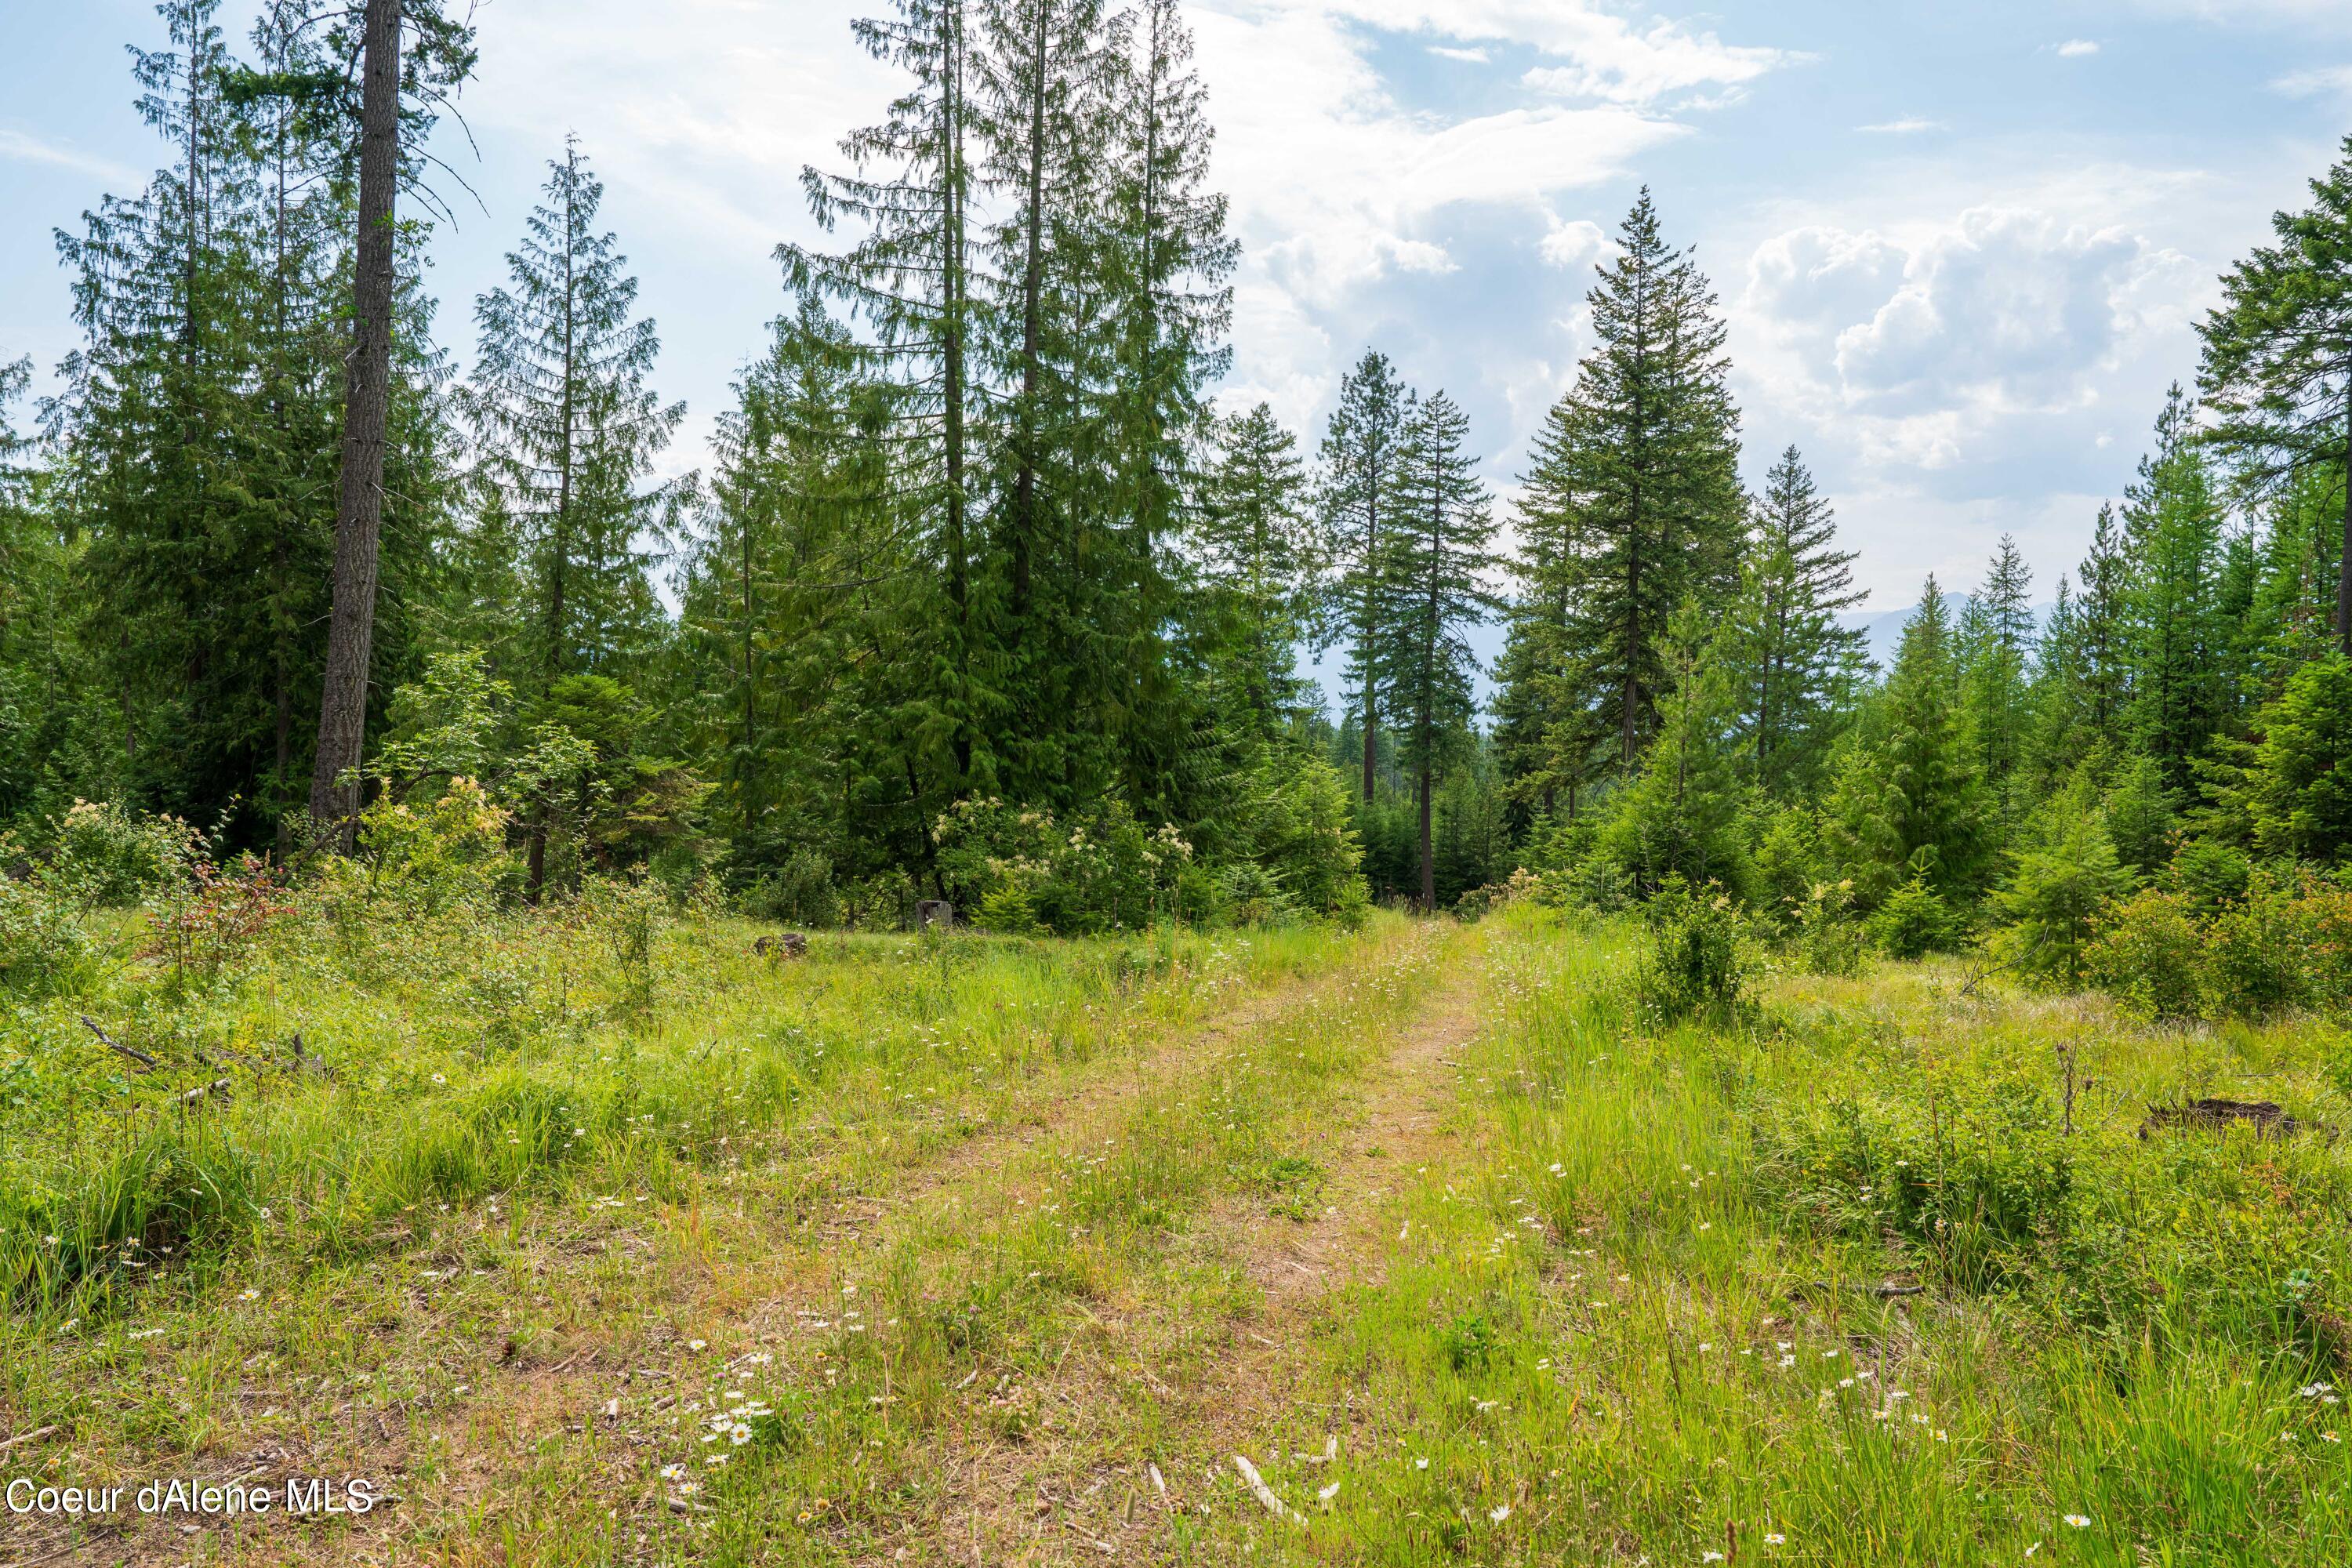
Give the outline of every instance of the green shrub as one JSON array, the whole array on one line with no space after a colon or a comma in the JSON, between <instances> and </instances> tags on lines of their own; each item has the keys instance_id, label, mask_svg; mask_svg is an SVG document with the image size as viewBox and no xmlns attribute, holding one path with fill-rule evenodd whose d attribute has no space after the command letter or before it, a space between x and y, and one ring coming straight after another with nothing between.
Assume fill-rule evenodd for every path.
<instances>
[{"instance_id":1,"label":"green shrub","mask_svg":"<svg viewBox=\"0 0 2352 1568\"><path fill-rule=\"evenodd\" d=\"M2104 910L2095 919L2083 954L2083 974L2089 983L2109 992L2129 1011L2147 1021L2176 1021L2197 1017L2204 1008L2205 935L2189 897L2179 892L2148 888Z\"/></svg>"},{"instance_id":2,"label":"green shrub","mask_svg":"<svg viewBox=\"0 0 2352 1568\"><path fill-rule=\"evenodd\" d=\"M2208 923L2205 968L2210 1005L2217 1015L2257 1017L2311 1003L2316 997L2308 959L2305 911L2298 907L2294 886L2268 872L2257 872L2243 899L2222 908Z\"/></svg>"},{"instance_id":3,"label":"green shrub","mask_svg":"<svg viewBox=\"0 0 2352 1568\"><path fill-rule=\"evenodd\" d=\"M1743 1003L1747 973L1738 915L1729 895L1713 885L1695 891L1678 876L1669 874L1643 910L1651 944L1636 966L1635 987L1640 1005L1655 1021L1669 1024L1703 1013L1725 1014L1738 1011Z\"/></svg>"},{"instance_id":4,"label":"green shrub","mask_svg":"<svg viewBox=\"0 0 2352 1568\"><path fill-rule=\"evenodd\" d=\"M1920 877L1916 876L1894 889L1866 921L1866 929L1872 941L1892 958L1914 960L1934 952L1948 951L1958 943L1962 925L1943 898Z\"/></svg>"},{"instance_id":5,"label":"green shrub","mask_svg":"<svg viewBox=\"0 0 2352 1568\"><path fill-rule=\"evenodd\" d=\"M1177 912L1180 879L1192 858L1191 844L1171 826L1147 831L1123 801L1114 796L1099 801L1086 815L1066 821L1043 809L1015 807L995 798L961 800L939 818L932 830L940 874L953 901L986 911L998 896L1016 889L1037 926L1062 936L1144 928L1156 917ZM1011 916L1014 903L999 900L1000 912Z\"/></svg>"},{"instance_id":6,"label":"green shrub","mask_svg":"<svg viewBox=\"0 0 2352 1568\"><path fill-rule=\"evenodd\" d=\"M50 823L54 841L45 875L61 892L89 905L121 908L135 905L150 891L186 878L202 855L201 838L189 825L173 816L140 815L111 804L76 800L64 816Z\"/></svg>"},{"instance_id":7,"label":"green shrub","mask_svg":"<svg viewBox=\"0 0 2352 1568\"><path fill-rule=\"evenodd\" d=\"M740 900L745 913L752 918L791 925L834 927L842 923L842 900L830 858L816 849L804 846L794 848L780 867L767 873L747 889Z\"/></svg>"},{"instance_id":8,"label":"green shrub","mask_svg":"<svg viewBox=\"0 0 2352 1568\"><path fill-rule=\"evenodd\" d=\"M101 956L72 903L41 881L0 878L0 990L26 999L77 992L96 982Z\"/></svg>"},{"instance_id":9,"label":"green shrub","mask_svg":"<svg viewBox=\"0 0 2352 1568\"><path fill-rule=\"evenodd\" d=\"M2011 923L2000 936L2006 956L2020 973L2068 988L2081 983L2084 953L2097 915L2127 889L2130 880L2098 812L2062 798L2051 806L2063 815L2040 842L2022 852L2009 884L1996 895L1996 907Z\"/></svg>"},{"instance_id":10,"label":"green shrub","mask_svg":"<svg viewBox=\"0 0 2352 1568\"><path fill-rule=\"evenodd\" d=\"M1851 913L1851 882L1843 881L1832 884L1814 884L1807 889L1806 897L1790 910L1796 927L1794 947L1806 972L1822 976L1853 977L1863 973L1866 942L1864 928Z\"/></svg>"},{"instance_id":11,"label":"green shrub","mask_svg":"<svg viewBox=\"0 0 2352 1568\"><path fill-rule=\"evenodd\" d=\"M383 794L362 814L357 864L363 872L363 888L349 889L368 901L387 900L405 910L428 915L461 904L487 904L509 866L504 840L510 816L476 779L457 775L436 797L411 801ZM329 861L324 873L331 879L345 874L345 869Z\"/></svg>"}]
</instances>

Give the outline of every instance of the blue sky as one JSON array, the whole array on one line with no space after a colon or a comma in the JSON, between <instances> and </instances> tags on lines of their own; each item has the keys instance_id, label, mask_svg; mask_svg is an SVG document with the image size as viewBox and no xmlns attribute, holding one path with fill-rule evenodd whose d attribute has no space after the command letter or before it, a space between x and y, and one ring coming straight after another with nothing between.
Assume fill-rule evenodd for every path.
<instances>
[{"instance_id":1,"label":"blue sky","mask_svg":"<svg viewBox=\"0 0 2352 1568\"><path fill-rule=\"evenodd\" d=\"M1370 343L1466 406L1496 492L1508 499L1532 434L1589 342L1581 300L1610 233L1646 181L1674 239L1696 246L1729 319L1752 481L1788 442L1801 447L1838 508L1877 608L1909 604L1927 571L1966 588L2002 531L2015 531L2038 572L2037 598L2079 557L2098 503L2127 480L2168 381L2195 374L2194 322L2216 295L2216 278L2332 158L2352 121L2352 4L2345 0L1958 0L1939 4L1759 0L1706 11L1577 0L1193 0L1191 11L1220 136L1215 164L1244 245L1229 400L1269 399L1311 448L1344 368ZM730 379L782 302L772 247L812 234L796 176L886 100L892 79L855 49L845 24L876 0L491 0L478 11L482 69L462 101L480 157L444 137L480 198L434 245L443 341L467 357L473 296L497 282L548 159L574 131L608 184L607 208L666 342L656 384L690 407L673 468L695 468ZM75 341L50 237L106 190L132 190L165 155L135 118L124 43L159 41L159 23L140 0L0 0L0 359L31 353L42 375ZM251 0L230 0L224 16L241 36Z\"/></svg>"}]
</instances>

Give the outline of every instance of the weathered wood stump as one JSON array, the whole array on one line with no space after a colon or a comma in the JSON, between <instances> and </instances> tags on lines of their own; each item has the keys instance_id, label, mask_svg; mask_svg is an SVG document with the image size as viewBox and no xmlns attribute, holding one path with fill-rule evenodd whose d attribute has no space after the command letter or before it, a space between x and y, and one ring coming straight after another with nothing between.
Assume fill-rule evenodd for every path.
<instances>
[{"instance_id":1,"label":"weathered wood stump","mask_svg":"<svg viewBox=\"0 0 2352 1568\"><path fill-rule=\"evenodd\" d=\"M2285 1137L2311 1130L2308 1125L2284 1112L2278 1103L2267 1101L2252 1102L2213 1098L2192 1100L2179 1106L2154 1106L2137 1133L2145 1141L2152 1129L2190 1129L2224 1130L2234 1125L2251 1126L2258 1137Z\"/></svg>"},{"instance_id":2,"label":"weathered wood stump","mask_svg":"<svg viewBox=\"0 0 2352 1568\"><path fill-rule=\"evenodd\" d=\"M943 928L952 928L955 922L953 906L950 901L942 900L926 900L917 902L916 912L919 929L929 929L935 925Z\"/></svg>"},{"instance_id":3,"label":"weathered wood stump","mask_svg":"<svg viewBox=\"0 0 2352 1568\"><path fill-rule=\"evenodd\" d=\"M804 934L794 931L785 931L775 935L760 937L752 946L756 955L772 960L803 958L807 950L807 939Z\"/></svg>"}]
</instances>

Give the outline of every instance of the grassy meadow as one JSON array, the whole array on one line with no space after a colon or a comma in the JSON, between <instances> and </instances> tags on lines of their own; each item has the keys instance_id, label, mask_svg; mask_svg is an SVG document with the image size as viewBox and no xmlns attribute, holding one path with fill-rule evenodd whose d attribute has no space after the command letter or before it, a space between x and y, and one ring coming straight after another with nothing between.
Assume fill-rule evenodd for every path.
<instances>
[{"instance_id":1,"label":"grassy meadow","mask_svg":"<svg viewBox=\"0 0 2352 1568\"><path fill-rule=\"evenodd\" d=\"M1644 997L1651 940L1636 921L1512 903L1475 923L1376 915L1366 926L1054 939L816 933L802 959L756 952L763 928L614 887L546 911L357 913L296 900L229 952L190 963L140 915L90 915L76 979L11 1005L4 1044L0 1468L47 1486L363 1477L383 1500L362 1515L0 1517L0 1562L601 1563L2341 1563L2352 1550L2338 1387L2349 1352L2339 1036L2315 1019L2189 1028L2140 1025L2095 995L2050 996L1946 959L1823 978L1751 944L1740 997L1669 1025ZM2150 1109L2208 1095L2280 1103L2295 1131L2146 1125Z\"/></svg>"}]
</instances>

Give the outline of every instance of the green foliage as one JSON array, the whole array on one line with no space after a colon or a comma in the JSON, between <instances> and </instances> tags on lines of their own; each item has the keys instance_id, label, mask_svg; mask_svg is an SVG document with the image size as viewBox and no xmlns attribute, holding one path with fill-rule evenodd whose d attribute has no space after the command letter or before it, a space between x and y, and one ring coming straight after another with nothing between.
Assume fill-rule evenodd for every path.
<instances>
[{"instance_id":1,"label":"green foliage","mask_svg":"<svg viewBox=\"0 0 2352 1568\"><path fill-rule=\"evenodd\" d=\"M956 903L979 909L982 924L1004 931L1028 924L1061 934L1140 930L1158 915L1172 912L1178 874L1192 861L1192 847L1171 827L1147 833L1123 801L1109 799L1067 825L1050 813L992 799L962 801L941 816L933 831L940 878Z\"/></svg>"},{"instance_id":2,"label":"green foliage","mask_svg":"<svg viewBox=\"0 0 2352 1568\"><path fill-rule=\"evenodd\" d=\"M2217 419L2210 438L2258 476L2275 479L2306 473L2352 457L2352 410L2346 406L2341 376L2342 345L2352 333L2352 136L2346 137L2342 159L2311 184L2312 205L2300 213L2277 212L2271 220L2277 244L2258 247L2222 279L2223 300L2199 327L2204 342L2200 385ZM2339 646L2352 637L2352 626L2338 626ZM2338 567L2352 574L2352 558Z\"/></svg>"},{"instance_id":3,"label":"green foliage","mask_svg":"<svg viewBox=\"0 0 2352 1568\"><path fill-rule=\"evenodd\" d=\"M411 802L383 793L369 805L362 816L356 853L350 869L331 865L325 874L330 882L347 883L359 872L360 886L347 890L425 915L458 906L478 907L487 904L511 868L504 847L510 814L495 803L478 780L459 776L437 792Z\"/></svg>"},{"instance_id":4,"label":"green foliage","mask_svg":"<svg viewBox=\"0 0 2352 1568\"><path fill-rule=\"evenodd\" d=\"M2308 1008L2338 1017L2352 1016L2352 892L2336 881L2305 872L2285 876L2267 869L2252 875L2240 898L2210 903L2185 889L2148 889L2116 905L2096 921L2095 938L2084 953L2086 978L2114 993L2132 1012L2152 1020L2257 1018Z\"/></svg>"},{"instance_id":5,"label":"green foliage","mask_svg":"<svg viewBox=\"0 0 2352 1568\"><path fill-rule=\"evenodd\" d=\"M1318 757L1293 747L1269 747L1253 780L1252 797L1235 837L1286 899L1309 913L1328 913L1361 889L1362 847L1354 826L1348 783L1339 771Z\"/></svg>"},{"instance_id":6,"label":"green foliage","mask_svg":"<svg viewBox=\"0 0 2352 1568\"><path fill-rule=\"evenodd\" d=\"M1749 966L1743 952L1743 934L1730 895L1711 885L1695 889L1676 876L1669 876L1644 907L1643 919L1651 940L1635 973L1634 990L1646 1015L1668 1026L1696 1016L1731 1017L1744 1009Z\"/></svg>"},{"instance_id":7,"label":"green foliage","mask_svg":"<svg viewBox=\"0 0 2352 1568\"><path fill-rule=\"evenodd\" d=\"M832 863L823 853L804 846L793 851L779 868L765 874L744 891L740 900L745 913L754 918L791 925L829 927L840 923L844 904L835 881Z\"/></svg>"},{"instance_id":8,"label":"green foliage","mask_svg":"<svg viewBox=\"0 0 2352 1568\"><path fill-rule=\"evenodd\" d=\"M37 879L0 877L0 990L16 998L28 1000L79 991L93 984L100 973L102 951L79 915L75 900Z\"/></svg>"},{"instance_id":9,"label":"green foliage","mask_svg":"<svg viewBox=\"0 0 2352 1568\"><path fill-rule=\"evenodd\" d=\"M2341 860L2352 848L2352 657L2338 653L2305 665L2290 677L2282 694L2257 715L2253 722L2260 739L2243 791L2251 811L2255 844L2265 853L2326 862Z\"/></svg>"},{"instance_id":10,"label":"green foliage","mask_svg":"<svg viewBox=\"0 0 2352 1568\"><path fill-rule=\"evenodd\" d=\"M200 837L189 825L166 816L145 816L115 805L78 800L50 826L51 848L41 879L68 896L92 906L120 908L133 906L149 893L187 879L204 852Z\"/></svg>"},{"instance_id":11,"label":"green foliage","mask_svg":"<svg viewBox=\"0 0 2352 1568\"><path fill-rule=\"evenodd\" d=\"M2103 910L2128 889L2130 876L2119 860L2101 814L2089 799L2085 780L2043 807L2046 819L2032 842L2021 854L2007 884L1994 897L1995 909L2010 924L2000 934L2000 948L2018 973L2070 988L2084 978L2084 951Z\"/></svg>"},{"instance_id":12,"label":"green foliage","mask_svg":"<svg viewBox=\"0 0 2352 1568\"><path fill-rule=\"evenodd\" d=\"M1947 1077L1814 1100L1794 1095L1777 1098L1756 1122L1762 1190L1810 1208L1825 1189L1847 1199L1831 1211L1855 1232L1891 1232L1958 1288L1978 1292L2023 1283L2041 1247L2069 1230L2074 1215L2074 1165L2048 1085L2004 1074L1968 1082Z\"/></svg>"},{"instance_id":13,"label":"green foliage","mask_svg":"<svg viewBox=\"0 0 2352 1568\"><path fill-rule=\"evenodd\" d=\"M1775 462L1755 510L1755 532L1745 555L1738 595L1732 602L1717 648L1738 706L1738 730L1749 775L1768 797L1784 801L1810 792L1819 782L1832 745L1851 714L1853 692L1865 668L1863 632L1841 624L1839 616L1865 599L1851 582L1854 552L1834 549L1834 515L1793 445Z\"/></svg>"},{"instance_id":14,"label":"green foliage","mask_svg":"<svg viewBox=\"0 0 2352 1568\"><path fill-rule=\"evenodd\" d=\"M1619 795L1596 847L1640 889L1654 889L1672 878L1691 884L1715 884L1744 896L1752 873L1744 838L1746 791L1738 777L1733 732L1736 715L1725 673L1701 609L1693 602L1680 609L1659 657L1672 685L1658 705L1659 732L1631 787Z\"/></svg>"},{"instance_id":15,"label":"green foliage","mask_svg":"<svg viewBox=\"0 0 2352 1568\"><path fill-rule=\"evenodd\" d=\"M2131 1013L2149 1022L2172 1022L2198 1017L2203 1011L2206 932L2190 900L2180 893L2149 888L2110 906L2095 920L2092 938L2084 950L2083 970L2086 981L2109 992Z\"/></svg>"},{"instance_id":16,"label":"green foliage","mask_svg":"<svg viewBox=\"0 0 2352 1568\"><path fill-rule=\"evenodd\" d=\"M1864 972L1865 958L1865 930L1850 910L1851 891L1845 884L1813 884L1804 900L1790 910L1795 930L1794 947L1807 973L1822 976L1853 977Z\"/></svg>"},{"instance_id":17,"label":"green foliage","mask_svg":"<svg viewBox=\"0 0 2352 1568\"><path fill-rule=\"evenodd\" d=\"M1916 959L1931 952L1948 951L1958 945L1963 934L1963 924L1939 892L1922 876L1916 875L1896 886L1866 918L1864 924L1872 942L1884 952L1897 959Z\"/></svg>"},{"instance_id":18,"label":"green foliage","mask_svg":"<svg viewBox=\"0 0 2352 1568\"><path fill-rule=\"evenodd\" d=\"M2252 861L2234 846L2210 838L2192 837L2180 842L2163 878L2166 888L2183 896L2197 913L2209 917L2245 897L2253 877Z\"/></svg>"},{"instance_id":19,"label":"green foliage","mask_svg":"<svg viewBox=\"0 0 2352 1568\"><path fill-rule=\"evenodd\" d=\"M2126 759L2108 789L2105 807L2105 823L2121 864L2135 876L2152 876L2172 858L2171 837L2176 817L2171 793L2165 784L2160 763L2152 756L2141 754Z\"/></svg>"}]
</instances>

